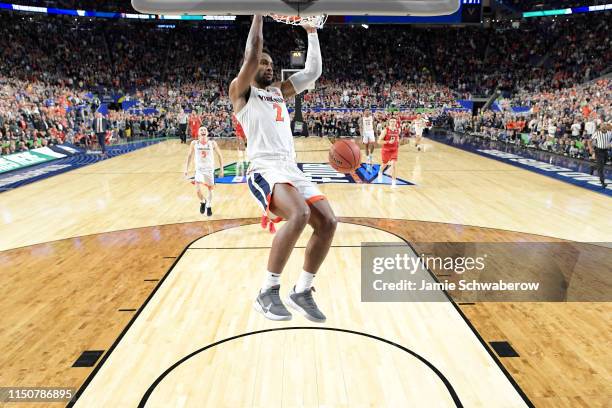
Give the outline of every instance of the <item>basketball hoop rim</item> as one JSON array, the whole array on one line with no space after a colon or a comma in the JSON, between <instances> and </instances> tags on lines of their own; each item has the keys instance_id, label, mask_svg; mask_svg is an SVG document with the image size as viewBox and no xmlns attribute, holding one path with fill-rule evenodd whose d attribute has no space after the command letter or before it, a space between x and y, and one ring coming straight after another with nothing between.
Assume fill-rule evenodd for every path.
<instances>
[{"instance_id":1,"label":"basketball hoop rim","mask_svg":"<svg viewBox=\"0 0 612 408\"><path fill-rule=\"evenodd\" d=\"M297 26L310 25L319 29L323 27L328 18L327 14L302 16L298 15L287 15L275 13L268 13L267 16L271 18L277 22Z\"/></svg>"}]
</instances>

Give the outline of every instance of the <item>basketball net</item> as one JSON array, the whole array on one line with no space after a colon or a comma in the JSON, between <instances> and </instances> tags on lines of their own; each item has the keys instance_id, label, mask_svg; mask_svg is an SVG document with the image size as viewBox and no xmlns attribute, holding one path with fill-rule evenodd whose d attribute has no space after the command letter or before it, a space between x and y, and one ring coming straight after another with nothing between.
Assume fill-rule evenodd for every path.
<instances>
[{"instance_id":1,"label":"basketball net","mask_svg":"<svg viewBox=\"0 0 612 408\"><path fill-rule=\"evenodd\" d=\"M309 25L319 29L323 27L327 19L327 15L303 16L290 16L270 13L272 14L267 15L278 22L291 25L300 26Z\"/></svg>"}]
</instances>

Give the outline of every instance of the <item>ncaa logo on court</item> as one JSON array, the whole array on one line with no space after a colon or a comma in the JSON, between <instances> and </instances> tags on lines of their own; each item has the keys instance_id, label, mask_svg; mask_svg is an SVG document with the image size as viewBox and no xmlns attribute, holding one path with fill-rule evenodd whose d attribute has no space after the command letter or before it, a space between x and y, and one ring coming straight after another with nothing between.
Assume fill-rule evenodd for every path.
<instances>
[{"instance_id":1,"label":"ncaa logo on court","mask_svg":"<svg viewBox=\"0 0 612 408\"><path fill-rule=\"evenodd\" d=\"M380 165L377 164L370 166L363 164L351 174L346 174L340 173L335 170L327 163L298 163L298 167L313 183L320 184L370 184L391 185L392 178L383 171L383 176L380 182L377 177ZM236 163L232 163L224 166L224 177L218 178L218 169L215 173L215 182L219 184L238 184L247 182L244 174L238 174ZM397 186L410 186L415 184L397 177L396 182ZM248 163L244 163L244 169L248 168Z\"/></svg>"}]
</instances>

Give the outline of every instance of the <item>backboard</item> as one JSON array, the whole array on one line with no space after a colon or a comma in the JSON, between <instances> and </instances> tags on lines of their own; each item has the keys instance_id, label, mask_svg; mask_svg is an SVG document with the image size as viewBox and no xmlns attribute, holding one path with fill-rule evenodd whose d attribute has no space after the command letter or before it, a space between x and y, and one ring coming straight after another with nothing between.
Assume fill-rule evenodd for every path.
<instances>
[{"instance_id":1,"label":"backboard","mask_svg":"<svg viewBox=\"0 0 612 408\"><path fill-rule=\"evenodd\" d=\"M132 0L132 5L134 9L142 13L155 14L180 14L235 15L267 14L272 13L287 15L298 15L302 16L323 14L332 15L359 15L426 16L449 15L458 10L462 0L371 0L365 1L355 0L207 0Z\"/></svg>"}]
</instances>

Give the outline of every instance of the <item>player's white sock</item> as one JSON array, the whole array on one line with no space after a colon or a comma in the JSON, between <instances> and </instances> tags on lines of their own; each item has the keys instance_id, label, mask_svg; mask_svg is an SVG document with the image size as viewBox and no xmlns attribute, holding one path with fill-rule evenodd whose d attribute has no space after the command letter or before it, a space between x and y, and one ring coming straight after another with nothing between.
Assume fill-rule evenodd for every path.
<instances>
[{"instance_id":1,"label":"player's white sock","mask_svg":"<svg viewBox=\"0 0 612 408\"><path fill-rule=\"evenodd\" d=\"M261 292L267 291L270 287L281 284L280 283L280 274L277 274L267 271L262 286Z\"/></svg>"},{"instance_id":2,"label":"player's white sock","mask_svg":"<svg viewBox=\"0 0 612 408\"><path fill-rule=\"evenodd\" d=\"M298 293L303 292L311 288L313 280L315 276L316 275L305 271L302 271L299 277L295 287L295 292Z\"/></svg>"},{"instance_id":3,"label":"player's white sock","mask_svg":"<svg viewBox=\"0 0 612 408\"><path fill-rule=\"evenodd\" d=\"M208 207L212 208L213 192L213 190L208 190L207 204Z\"/></svg>"}]
</instances>

